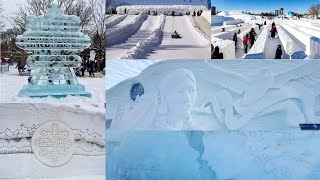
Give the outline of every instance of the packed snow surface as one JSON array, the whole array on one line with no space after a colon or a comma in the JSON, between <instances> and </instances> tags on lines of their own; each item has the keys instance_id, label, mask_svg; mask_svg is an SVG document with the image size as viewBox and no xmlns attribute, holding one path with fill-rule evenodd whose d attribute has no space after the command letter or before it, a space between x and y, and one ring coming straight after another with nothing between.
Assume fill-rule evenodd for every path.
<instances>
[{"instance_id":1,"label":"packed snow surface","mask_svg":"<svg viewBox=\"0 0 320 180\"><path fill-rule=\"evenodd\" d=\"M110 129L131 130L129 129L201 130L227 129L231 130L248 129L276 129L297 128L300 123L319 123L320 101L319 79L320 75L320 61L264 61L232 61L178 60L176 61L160 61L145 68L140 74L133 78L130 72L136 70L128 68L137 61L111 61L113 66L123 67L131 75L126 79L118 74L107 74L108 79L113 79L111 84L115 84L117 76L124 80L106 91L107 119L112 120ZM131 88L139 82L144 88L144 93L134 101L130 97Z\"/></svg>"}]
</instances>

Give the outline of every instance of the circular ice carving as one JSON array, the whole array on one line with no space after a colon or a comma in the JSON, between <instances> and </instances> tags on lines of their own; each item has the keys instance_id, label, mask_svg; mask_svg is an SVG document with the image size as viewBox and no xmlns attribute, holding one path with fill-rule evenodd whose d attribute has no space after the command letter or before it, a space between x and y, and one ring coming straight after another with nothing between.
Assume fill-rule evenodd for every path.
<instances>
[{"instance_id":1,"label":"circular ice carving","mask_svg":"<svg viewBox=\"0 0 320 180\"><path fill-rule=\"evenodd\" d=\"M68 162L71 158L73 153L74 145L74 136L72 130L68 127L62 123L57 121L48 121L40 126L34 133L32 137L31 145L34 153L38 160L48 166L60 166Z\"/></svg>"},{"instance_id":2,"label":"circular ice carving","mask_svg":"<svg viewBox=\"0 0 320 180\"><path fill-rule=\"evenodd\" d=\"M137 83L136 85L135 83L131 89L131 98L134 102L136 100L137 96L142 96L144 93L144 89L141 83Z\"/></svg>"}]
</instances>

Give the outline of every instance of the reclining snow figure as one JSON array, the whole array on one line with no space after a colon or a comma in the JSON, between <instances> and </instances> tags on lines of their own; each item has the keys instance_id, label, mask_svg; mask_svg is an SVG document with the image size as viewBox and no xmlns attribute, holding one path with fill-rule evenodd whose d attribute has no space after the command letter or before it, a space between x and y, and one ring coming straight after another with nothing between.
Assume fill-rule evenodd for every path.
<instances>
[{"instance_id":1,"label":"reclining snow figure","mask_svg":"<svg viewBox=\"0 0 320 180\"><path fill-rule=\"evenodd\" d=\"M228 62L199 61L201 60L189 61L182 60L173 62L167 61L159 62L150 66L142 72L139 76L123 81L107 91L107 117L113 121L111 128L131 128L125 122L118 119L131 119L131 121L139 122L142 129L152 129L150 125L143 126L146 119L152 120L161 118L161 101L156 98L156 92L160 91L161 95L162 88L166 87L159 83L163 80L163 76L167 75L179 68L188 69L194 76L196 83L197 96L190 114L192 121L191 128L184 128L182 129L203 130L225 129L234 130L245 128L251 129L298 128L300 123L315 123L319 121L316 115L319 113L320 93L319 87L319 75L320 65L319 61L301 61L298 65L288 63L285 69L278 69L279 72L273 74L269 72L273 67L266 66L269 70L260 71L256 69L251 71L250 76L239 73L235 70L228 70L228 68L221 68L219 64L223 64ZM144 85L145 91L141 102L130 104L127 95L130 88L134 82L140 82ZM173 84L165 97L177 86L183 82L177 82L171 78ZM249 63L253 66L262 66L267 62L262 61ZM281 62L272 61L272 65L276 65ZM149 107L159 110L152 112ZM127 103L127 109L123 108ZM126 118L121 116L127 114ZM177 114L175 117L182 116ZM120 93L122 97L118 97ZM129 114L134 111L136 113Z\"/></svg>"},{"instance_id":2,"label":"reclining snow figure","mask_svg":"<svg viewBox=\"0 0 320 180\"><path fill-rule=\"evenodd\" d=\"M137 130L149 129L164 130L176 130L189 129L192 124L191 111L196 98L196 82L193 73L186 69L178 69L166 75L157 91L157 94L146 94L139 97L137 99L132 105L121 105L115 118L111 125L111 129L128 130L136 129ZM149 96L153 96L152 101L147 100Z\"/></svg>"},{"instance_id":3,"label":"reclining snow figure","mask_svg":"<svg viewBox=\"0 0 320 180\"><path fill-rule=\"evenodd\" d=\"M78 68L81 64L82 60L80 56L77 55L86 48L90 47L91 43L89 36L82 34L81 29L80 18L72 15L63 15L56 4L52 4L48 8L47 12L42 16L38 17L34 16L27 16L27 31L22 35L17 36L17 46L25 50L32 55L27 58L27 63L30 69L35 70L35 73L31 79L29 85L24 86L22 90L20 91L19 96L40 97L52 96L57 98L69 95L90 97L92 95L85 91L85 87L79 84L74 72L73 68Z\"/></svg>"}]
</instances>

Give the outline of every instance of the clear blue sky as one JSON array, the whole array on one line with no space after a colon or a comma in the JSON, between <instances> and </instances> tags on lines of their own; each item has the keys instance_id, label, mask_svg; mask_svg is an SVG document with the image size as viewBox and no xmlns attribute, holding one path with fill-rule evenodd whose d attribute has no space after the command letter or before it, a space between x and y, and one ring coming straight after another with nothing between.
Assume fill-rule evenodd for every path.
<instances>
[{"instance_id":1,"label":"clear blue sky","mask_svg":"<svg viewBox=\"0 0 320 180\"><path fill-rule=\"evenodd\" d=\"M211 0L212 6L214 6L220 11L235 10L248 11L257 13L264 12L274 12L276 8L277 9L283 7L285 12L292 11L298 13L306 13L311 5L316 3L320 3L320 0Z\"/></svg>"}]
</instances>

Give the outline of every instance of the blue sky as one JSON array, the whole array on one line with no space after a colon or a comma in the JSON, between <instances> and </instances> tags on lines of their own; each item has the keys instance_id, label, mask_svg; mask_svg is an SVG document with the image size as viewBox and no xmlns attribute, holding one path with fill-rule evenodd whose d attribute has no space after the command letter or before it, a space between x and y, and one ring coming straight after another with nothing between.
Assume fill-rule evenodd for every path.
<instances>
[{"instance_id":1,"label":"blue sky","mask_svg":"<svg viewBox=\"0 0 320 180\"><path fill-rule=\"evenodd\" d=\"M257 13L264 12L274 12L274 10L283 7L285 12L289 11L293 11L299 13L303 13L307 12L310 6L315 3L320 3L320 0L211 0L212 6L214 6L219 10L235 10L248 11Z\"/></svg>"}]
</instances>

